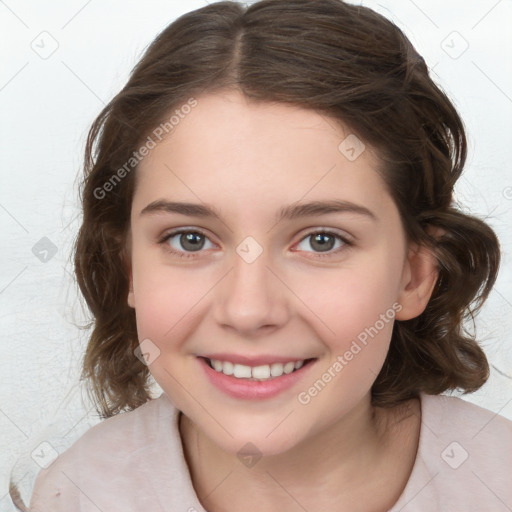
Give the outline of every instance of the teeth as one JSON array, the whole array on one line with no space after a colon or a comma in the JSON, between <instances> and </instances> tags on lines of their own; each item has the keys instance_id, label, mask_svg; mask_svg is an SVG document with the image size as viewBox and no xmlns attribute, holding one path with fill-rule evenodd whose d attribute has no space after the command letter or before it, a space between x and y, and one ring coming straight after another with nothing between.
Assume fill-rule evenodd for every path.
<instances>
[{"instance_id":1,"label":"teeth","mask_svg":"<svg viewBox=\"0 0 512 512\"><path fill-rule=\"evenodd\" d=\"M211 362L213 366L216 371L221 372L223 371L223 364L221 361L217 360L211 360Z\"/></svg>"},{"instance_id":2,"label":"teeth","mask_svg":"<svg viewBox=\"0 0 512 512\"><path fill-rule=\"evenodd\" d=\"M285 364L283 369L284 373L288 374L292 372L293 372L294 368L294 362L290 362Z\"/></svg>"},{"instance_id":3,"label":"teeth","mask_svg":"<svg viewBox=\"0 0 512 512\"><path fill-rule=\"evenodd\" d=\"M270 372L273 378L274 377L281 376L283 373L283 365L280 363L275 363L270 366Z\"/></svg>"},{"instance_id":4,"label":"teeth","mask_svg":"<svg viewBox=\"0 0 512 512\"><path fill-rule=\"evenodd\" d=\"M240 364L233 364L232 362L209 359L211 366L218 372L227 375L232 375L237 378L242 378L254 380L266 380L284 375L285 374L289 374L303 366L304 360L293 362L289 362L283 365L282 363L274 363L270 365L263 365L252 367Z\"/></svg>"},{"instance_id":5,"label":"teeth","mask_svg":"<svg viewBox=\"0 0 512 512\"><path fill-rule=\"evenodd\" d=\"M270 377L271 375L270 366L268 365L264 365L260 366L254 367L252 369L252 377L258 379L266 379Z\"/></svg>"},{"instance_id":6,"label":"teeth","mask_svg":"<svg viewBox=\"0 0 512 512\"><path fill-rule=\"evenodd\" d=\"M235 364L234 366L233 375L238 378L251 378L251 367L239 364Z\"/></svg>"},{"instance_id":7,"label":"teeth","mask_svg":"<svg viewBox=\"0 0 512 512\"><path fill-rule=\"evenodd\" d=\"M218 370L216 371L221 371L225 374L228 375L232 375L234 372L234 367L232 363L230 362L224 362L216 361L216 362L221 364L222 366L222 370Z\"/></svg>"}]
</instances>

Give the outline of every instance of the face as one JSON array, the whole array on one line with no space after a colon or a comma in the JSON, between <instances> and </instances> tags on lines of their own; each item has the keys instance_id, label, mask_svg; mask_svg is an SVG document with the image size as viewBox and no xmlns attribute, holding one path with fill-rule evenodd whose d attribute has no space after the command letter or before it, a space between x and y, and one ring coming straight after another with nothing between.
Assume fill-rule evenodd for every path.
<instances>
[{"instance_id":1,"label":"face","mask_svg":"<svg viewBox=\"0 0 512 512\"><path fill-rule=\"evenodd\" d=\"M370 148L352 147L349 130L315 112L283 104L252 104L237 92L198 96L197 104L145 158L137 170L137 183L132 206L130 246L131 259L129 305L135 308L139 339L148 355L149 371L171 400L205 434L224 450L235 453L250 441L264 454L282 453L346 419L363 403L368 403L370 389L387 355L394 320L404 308L411 275L408 250L399 214L377 170L379 161Z\"/></svg>"}]
</instances>

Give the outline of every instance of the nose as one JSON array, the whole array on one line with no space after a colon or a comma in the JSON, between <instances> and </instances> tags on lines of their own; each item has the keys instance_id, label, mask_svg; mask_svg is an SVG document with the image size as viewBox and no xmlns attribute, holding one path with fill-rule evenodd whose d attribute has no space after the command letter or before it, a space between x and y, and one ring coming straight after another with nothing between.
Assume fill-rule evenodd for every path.
<instances>
[{"instance_id":1,"label":"nose","mask_svg":"<svg viewBox=\"0 0 512 512\"><path fill-rule=\"evenodd\" d=\"M289 318L289 299L286 286L278 276L276 271L270 268L268 259L264 251L256 260L249 263L235 253L233 261L233 267L220 284L214 299L214 314L217 324L226 329L230 329L247 338L256 337L264 335L285 325Z\"/></svg>"}]
</instances>

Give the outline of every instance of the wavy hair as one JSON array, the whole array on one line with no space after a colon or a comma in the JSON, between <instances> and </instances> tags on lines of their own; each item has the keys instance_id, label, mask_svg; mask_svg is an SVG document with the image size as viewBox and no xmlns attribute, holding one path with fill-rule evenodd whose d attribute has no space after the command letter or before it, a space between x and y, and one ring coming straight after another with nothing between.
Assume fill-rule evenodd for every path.
<instances>
[{"instance_id":1,"label":"wavy hair","mask_svg":"<svg viewBox=\"0 0 512 512\"><path fill-rule=\"evenodd\" d=\"M412 320L395 322L387 358L371 389L373 405L390 407L422 393L435 394L457 389L470 393L485 384L490 371L484 352L463 324L479 310L496 280L500 257L498 238L484 221L462 212L453 200L452 191L465 165L467 145L463 123L452 103L430 77L426 64L397 25L368 8L347 4L340 0L263 0L246 7L238 2L222 1L185 14L165 28L147 48L123 89L113 98L94 121L87 137L81 198L84 218L73 250L77 282L92 315L92 330L83 361L82 378L88 381L98 411L103 418L137 407L150 399L150 372L134 354L138 344L134 310L127 305L128 285L126 244L136 171L125 167L151 132L194 96L236 88L252 101L279 102L311 109L341 122L378 151L383 163L380 172L399 210L408 241L430 246L436 257L439 275L425 312ZM442 228L443 235L436 237L429 235L429 226Z\"/></svg>"}]
</instances>

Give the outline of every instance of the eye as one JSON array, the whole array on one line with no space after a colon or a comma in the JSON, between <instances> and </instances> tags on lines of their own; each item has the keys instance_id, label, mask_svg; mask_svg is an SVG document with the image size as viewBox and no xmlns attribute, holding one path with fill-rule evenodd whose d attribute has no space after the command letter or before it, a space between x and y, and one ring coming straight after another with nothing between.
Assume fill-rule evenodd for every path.
<instances>
[{"instance_id":1,"label":"eye","mask_svg":"<svg viewBox=\"0 0 512 512\"><path fill-rule=\"evenodd\" d=\"M317 257L331 256L331 255L336 254L353 245L354 244L345 237L333 232L325 231L316 231L305 236L297 246L303 251L310 252L303 246L308 246L313 248L313 252L317 253ZM302 248L300 247L302 243Z\"/></svg>"},{"instance_id":2,"label":"eye","mask_svg":"<svg viewBox=\"0 0 512 512\"><path fill-rule=\"evenodd\" d=\"M206 234L199 230L182 228L166 234L157 242L164 246L165 250L181 258L193 258L197 256L193 253L199 253L204 249L214 248L216 246L209 239ZM297 244L300 251L315 253L315 257L328 257L339 253L353 245L353 243L345 237L333 232L319 230L308 234ZM310 251L305 246L308 246L314 250ZM209 242L210 247L206 246Z\"/></svg>"},{"instance_id":3,"label":"eye","mask_svg":"<svg viewBox=\"0 0 512 512\"><path fill-rule=\"evenodd\" d=\"M194 255L188 253L199 252L205 248L205 243L210 243L212 247L206 247L206 249L214 247L214 245L205 234L198 230L184 229L180 229L168 233L161 238L157 243L164 245L168 251L180 257L195 257Z\"/></svg>"}]
</instances>

